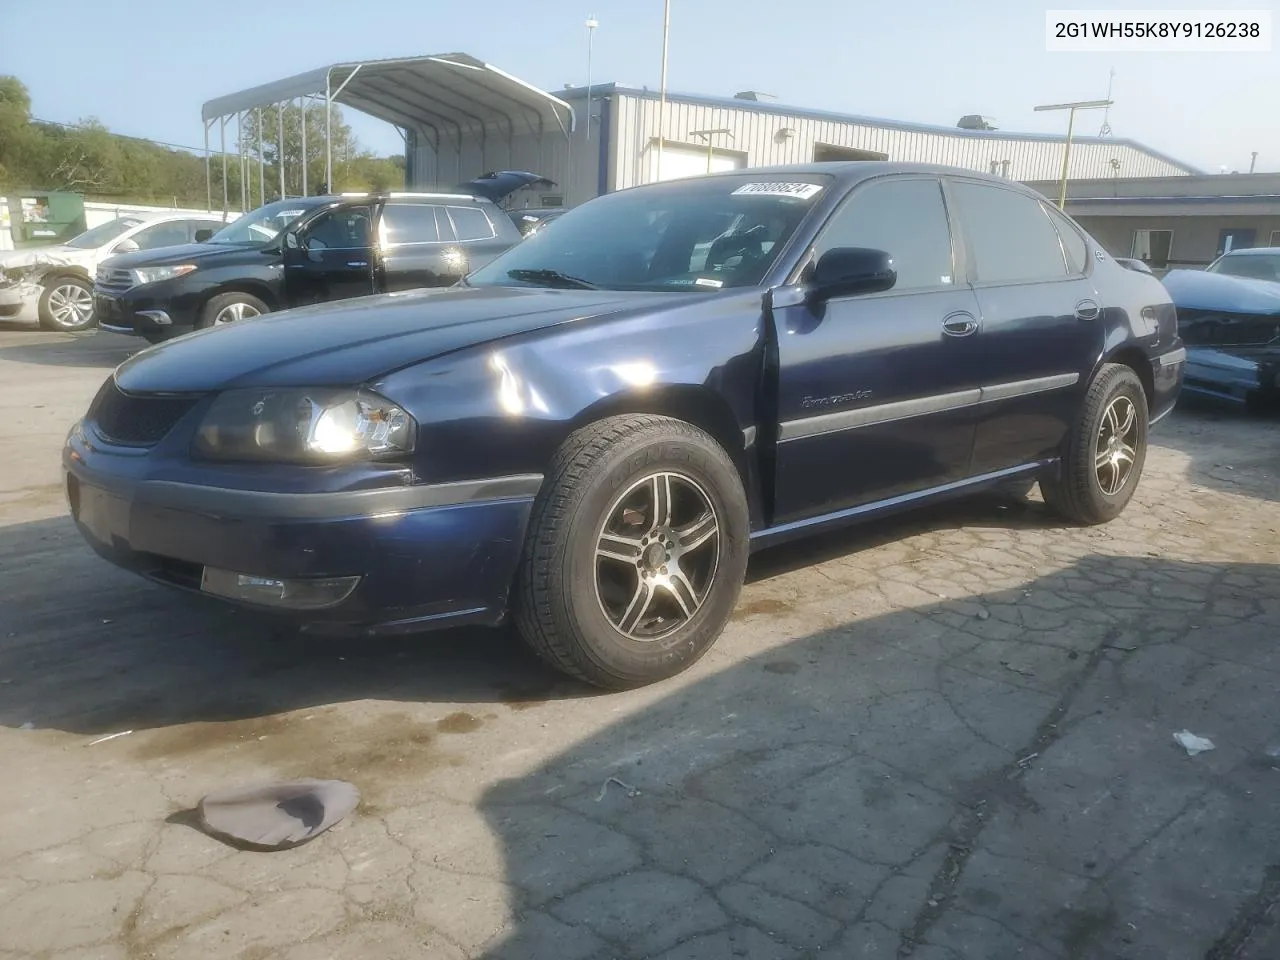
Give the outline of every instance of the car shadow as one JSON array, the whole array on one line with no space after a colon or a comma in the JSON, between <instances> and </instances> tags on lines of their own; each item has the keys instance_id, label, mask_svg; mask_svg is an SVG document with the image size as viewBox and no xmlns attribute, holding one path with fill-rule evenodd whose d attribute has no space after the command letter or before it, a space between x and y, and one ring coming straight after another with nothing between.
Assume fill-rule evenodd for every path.
<instances>
[{"instance_id":1,"label":"car shadow","mask_svg":"<svg viewBox=\"0 0 1280 960\"><path fill-rule=\"evenodd\" d=\"M33 336L31 342L11 341L0 347L0 360L51 366L113 368L149 345L139 338L102 331L56 334L36 330L37 336Z\"/></svg>"},{"instance_id":2,"label":"car shadow","mask_svg":"<svg viewBox=\"0 0 1280 960\"><path fill-rule=\"evenodd\" d=\"M420 635L358 640L303 635L209 599L151 584L104 561L91 551L69 519L57 518L0 528L0 567L5 568L5 603L0 606L0 725L15 727L25 724L87 734L263 717L300 708L370 698L404 701L529 703L600 695L599 691L560 676L530 654L511 629L460 629ZM760 552L751 561L748 579L755 582L839 556L847 556L923 530L972 525L1042 525L1049 521L1040 508L994 496L938 506L908 518L888 519Z\"/></svg>"},{"instance_id":3,"label":"car shadow","mask_svg":"<svg viewBox=\"0 0 1280 960\"><path fill-rule=\"evenodd\" d=\"M1244 947L1254 928L1239 921L1280 860L1279 760L1265 750L1280 733L1273 697L1280 668L1280 567L1093 555L1017 587L862 619L788 640L786 618L760 619L752 636L766 650L673 690L527 773L497 782L479 801L487 829L468 841L424 839L414 889L457 889L418 906L419 916L456 939L475 934L475 910L495 909L499 895L514 921L473 956L530 960L607 956L680 958L887 957L1216 957L1215 943ZM1190 759L1171 735L1184 727L1212 737L1217 752Z\"/></svg>"},{"instance_id":4,"label":"car shadow","mask_svg":"<svg viewBox=\"0 0 1280 960\"><path fill-rule=\"evenodd\" d=\"M1189 458L1187 477L1193 483L1219 491L1270 501L1280 501L1280 412L1252 413L1211 400L1185 395L1167 422L1156 427L1151 436L1151 444L1179 451Z\"/></svg>"}]
</instances>

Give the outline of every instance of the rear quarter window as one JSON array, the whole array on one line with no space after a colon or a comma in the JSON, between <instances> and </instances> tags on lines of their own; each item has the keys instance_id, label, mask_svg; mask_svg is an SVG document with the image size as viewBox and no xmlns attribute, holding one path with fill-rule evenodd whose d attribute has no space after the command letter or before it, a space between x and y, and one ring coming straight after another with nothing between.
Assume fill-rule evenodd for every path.
<instances>
[{"instance_id":1,"label":"rear quarter window","mask_svg":"<svg viewBox=\"0 0 1280 960\"><path fill-rule=\"evenodd\" d=\"M494 227L483 209L476 207L465 207L451 206L447 208L458 241L465 241L491 239L496 235Z\"/></svg>"}]
</instances>

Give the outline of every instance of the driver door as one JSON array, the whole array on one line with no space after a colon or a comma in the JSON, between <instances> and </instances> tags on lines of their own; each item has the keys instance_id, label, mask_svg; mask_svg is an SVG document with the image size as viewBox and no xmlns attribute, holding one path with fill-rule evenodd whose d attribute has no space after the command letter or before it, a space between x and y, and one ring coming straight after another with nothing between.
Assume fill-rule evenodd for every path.
<instances>
[{"instance_id":1,"label":"driver door","mask_svg":"<svg viewBox=\"0 0 1280 960\"><path fill-rule=\"evenodd\" d=\"M811 305L794 289L779 289L774 308L779 361L779 427L776 463L775 523L786 523L853 508L961 480L967 476L976 432L976 402L982 369L976 350L981 321L977 298L968 284L953 241L950 220L937 177L882 177L857 186L832 215L812 247L813 262L830 248L863 247L885 251L893 258L898 280L887 292L836 297Z\"/></svg>"},{"instance_id":2,"label":"driver door","mask_svg":"<svg viewBox=\"0 0 1280 960\"><path fill-rule=\"evenodd\" d=\"M287 234L285 260L285 297L289 306L299 306L368 295L374 292L371 210L369 206L349 206L327 211L305 226L296 234Z\"/></svg>"}]
</instances>

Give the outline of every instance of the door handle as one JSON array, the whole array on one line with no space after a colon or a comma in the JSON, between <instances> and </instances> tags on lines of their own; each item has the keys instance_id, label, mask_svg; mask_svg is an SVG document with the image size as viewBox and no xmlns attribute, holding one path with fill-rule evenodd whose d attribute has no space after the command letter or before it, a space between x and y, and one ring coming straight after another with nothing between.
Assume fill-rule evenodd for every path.
<instances>
[{"instance_id":1,"label":"door handle","mask_svg":"<svg viewBox=\"0 0 1280 960\"><path fill-rule=\"evenodd\" d=\"M1090 299L1085 299L1078 302L1075 307L1075 317L1080 320L1085 321L1091 321L1097 319L1100 315L1100 306L1094 301Z\"/></svg>"},{"instance_id":2,"label":"door handle","mask_svg":"<svg viewBox=\"0 0 1280 960\"><path fill-rule=\"evenodd\" d=\"M946 316L943 320L942 327L944 334L955 337L968 336L978 331L980 327L980 321L970 313L959 311Z\"/></svg>"}]
</instances>

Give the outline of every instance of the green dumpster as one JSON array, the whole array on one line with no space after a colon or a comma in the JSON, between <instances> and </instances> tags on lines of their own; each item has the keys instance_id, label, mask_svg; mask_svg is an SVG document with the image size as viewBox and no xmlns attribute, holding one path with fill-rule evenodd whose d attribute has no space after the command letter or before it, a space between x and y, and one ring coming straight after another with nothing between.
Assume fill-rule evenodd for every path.
<instances>
[{"instance_id":1,"label":"green dumpster","mask_svg":"<svg viewBox=\"0 0 1280 960\"><path fill-rule=\"evenodd\" d=\"M79 194L57 191L26 191L3 198L8 208L10 231L15 249L24 249L67 242L87 229L83 197Z\"/></svg>"}]
</instances>

